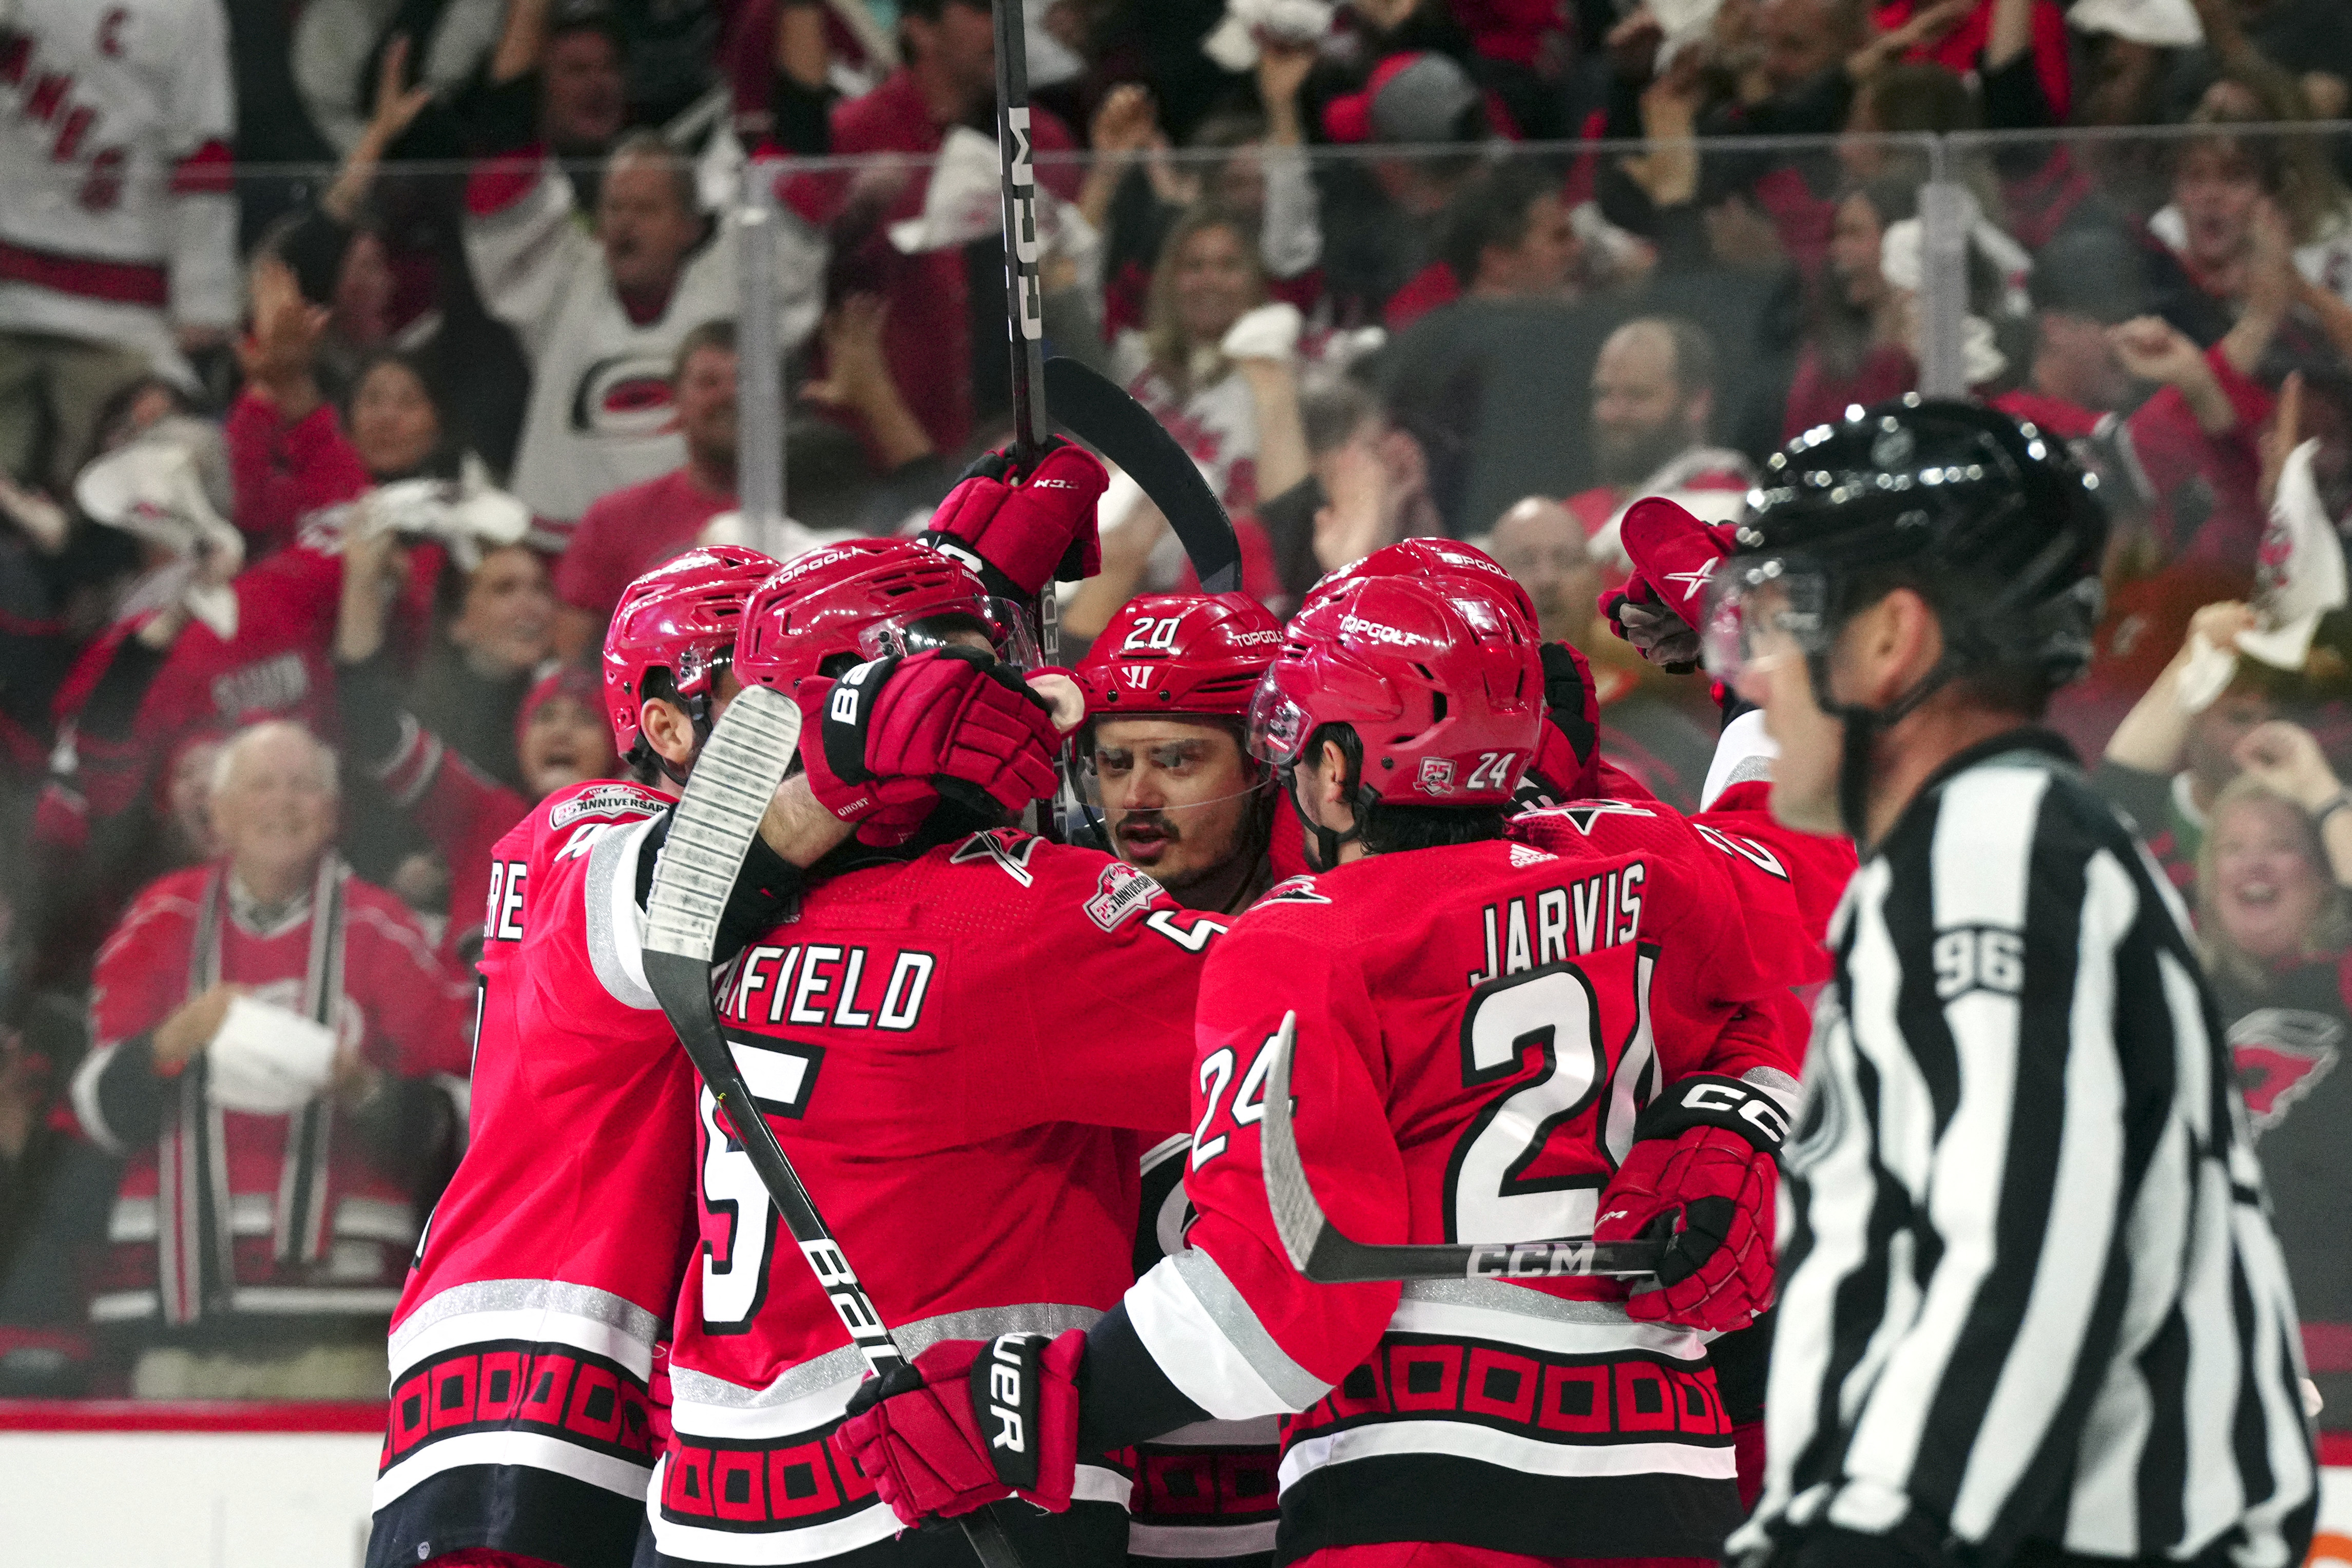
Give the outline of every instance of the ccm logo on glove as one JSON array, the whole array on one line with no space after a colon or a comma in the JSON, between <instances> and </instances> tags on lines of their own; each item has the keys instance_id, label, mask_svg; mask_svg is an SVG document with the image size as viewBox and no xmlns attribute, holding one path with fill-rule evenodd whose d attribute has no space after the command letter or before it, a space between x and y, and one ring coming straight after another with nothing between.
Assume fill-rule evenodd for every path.
<instances>
[{"instance_id":1,"label":"ccm logo on glove","mask_svg":"<svg viewBox=\"0 0 2352 1568\"><path fill-rule=\"evenodd\" d=\"M1676 1086L1678 1092L1670 1092L1669 1103L1685 1114L1677 1118L1670 1113L1657 1118L1657 1125L1677 1134L1688 1125L1714 1124L1745 1134L1760 1148L1776 1151L1786 1140L1790 1130L1783 1113L1770 1099L1736 1082L1720 1078L1703 1078ZM1641 1135L1654 1136L1661 1134L1644 1131Z\"/></svg>"}]
</instances>

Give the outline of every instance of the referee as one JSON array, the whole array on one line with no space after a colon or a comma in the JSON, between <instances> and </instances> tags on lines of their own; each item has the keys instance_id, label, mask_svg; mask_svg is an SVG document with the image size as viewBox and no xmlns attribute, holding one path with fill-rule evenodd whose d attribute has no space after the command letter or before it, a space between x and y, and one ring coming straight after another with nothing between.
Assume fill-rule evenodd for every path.
<instances>
[{"instance_id":1,"label":"referee","mask_svg":"<svg viewBox=\"0 0 2352 1568\"><path fill-rule=\"evenodd\" d=\"M2087 480L2037 431L1983 407L1910 398L1811 431L1772 459L1754 514L1708 584L1701 634L1710 670L1759 706L1778 747L1771 805L1788 825L1855 838L1862 862L1830 929L1836 977L1820 1003L1801 1128L1787 1158L1792 1211L1766 1404L1767 1473L1758 1512L1729 1547L1752 1568L2157 1563L2295 1568L2310 1541L2317 1491L2294 1312L2221 1031L2176 897L2126 824L2086 786L2063 740L2036 726L2051 693L2087 663L2107 524Z\"/></svg>"}]
</instances>

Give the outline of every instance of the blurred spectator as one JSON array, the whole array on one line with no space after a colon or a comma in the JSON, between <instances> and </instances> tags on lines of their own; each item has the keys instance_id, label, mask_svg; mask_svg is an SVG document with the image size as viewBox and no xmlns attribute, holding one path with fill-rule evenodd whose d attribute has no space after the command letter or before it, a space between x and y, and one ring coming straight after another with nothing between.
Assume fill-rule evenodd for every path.
<instances>
[{"instance_id":1,"label":"blurred spectator","mask_svg":"<svg viewBox=\"0 0 2352 1568\"><path fill-rule=\"evenodd\" d=\"M1601 573L1593 561L1585 528L1567 507L1548 497L1528 497L1511 506L1496 523L1486 547L1495 560L1525 588L1535 606L1543 641L1565 642L1590 652Z\"/></svg>"},{"instance_id":2,"label":"blurred spectator","mask_svg":"<svg viewBox=\"0 0 2352 1568\"><path fill-rule=\"evenodd\" d=\"M0 40L12 108L0 125L0 468L63 494L90 444L99 408L116 388L151 371L194 386L186 352L219 346L236 321L236 218L229 146L234 111L220 0L143 0L136 7L92 8L73 0L31 0L11 8Z\"/></svg>"},{"instance_id":3,"label":"blurred spectator","mask_svg":"<svg viewBox=\"0 0 2352 1568\"><path fill-rule=\"evenodd\" d=\"M411 828L403 840L429 845L446 916L441 948L452 969L463 973L475 956L495 843L545 794L618 769L594 676L576 662L540 673L551 645L555 603L543 562L523 545L492 549L467 574L460 605L414 679L404 683L386 647L386 611L408 564L394 535L377 529L349 544L336 637L336 689L344 751Z\"/></svg>"},{"instance_id":4,"label":"blurred spectator","mask_svg":"<svg viewBox=\"0 0 2352 1568\"><path fill-rule=\"evenodd\" d=\"M1930 61L1958 78L1975 70L1991 38L2000 0L1883 0L1873 17L1882 33L1898 31L1916 23L1902 57L1914 62ZM2071 110L2070 46L2063 9L2052 0L2030 0L2028 32L2032 65L2041 92L2056 121L2064 122Z\"/></svg>"},{"instance_id":5,"label":"blurred spectator","mask_svg":"<svg viewBox=\"0 0 2352 1568\"><path fill-rule=\"evenodd\" d=\"M1849 193L1838 204L1826 267L1809 283L1806 329L1786 407L1781 437L1788 440L1813 425L1842 418L1846 406L1870 404L1915 389L1919 371L1910 350L1902 301L1885 277L1882 266L1884 232L1892 223L1916 216L1916 188L1900 181L1876 181Z\"/></svg>"},{"instance_id":6,"label":"blurred spectator","mask_svg":"<svg viewBox=\"0 0 2352 1568\"><path fill-rule=\"evenodd\" d=\"M1230 510L1244 511L1296 483L1306 468L1303 435L1298 431L1297 376L1292 361L1297 332L1297 313L1279 306L1260 323L1265 342L1244 342L1235 327L1265 302L1265 281L1251 236L1237 218L1205 205L1188 213L1170 232L1153 276L1144 330L1123 333L1113 350L1114 375L1185 445ZM1278 328L1276 312L1287 312L1287 329Z\"/></svg>"},{"instance_id":7,"label":"blurred spectator","mask_svg":"<svg viewBox=\"0 0 2352 1568\"><path fill-rule=\"evenodd\" d=\"M387 689L441 742L446 742L476 770L509 788L520 788L526 781L516 742L520 704L552 651L556 602L546 562L525 544L484 549L469 567L444 559L443 552L412 550L388 528L367 525L344 542L342 580L336 631L337 696L348 737L355 712L371 727L396 723L396 716L370 699ZM440 570L438 625L412 676L402 677L386 634L388 622L415 570ZM343 676L363 663L371 669L370 693L357 695L341 691Z\"/></svg>"},{"instance_id":8,"label":"blurred spectator","mask_svg":"<svg viewBox=\"0 0 2352 1568\"><path fill-rule=\"evenodd\" d=\"M1350 377L1326 378L1301 394L1301 423L1309 472L1291 487L1262 501L1256 515L1267 538L1283 595L1276 612L1287 616L1328 570L1318 557L1318 518L1329 503L1328 485L1343 447L1382 423L1377 402L1362 384Z\"/></svg>"},{"instance_id":9,"label":"blurred spectator","mask_svg":"<svg viewBox=\"0 0 2352 1568\"><path fill-rule=\"evenodd\" d=\"M253 328L237 344L247 383L231 410L225 434L236 484L236 519L256 558L292 541L305 521L321 509L352 500L373 485L422 476L455 479L462 458L446 428L438 394L416 358L383 350L358 361L349 384L348 433L321 390L313 367L328 312L301 297L290 267L266 256L253 267Z\"/></svg>"},{"instance_id":10,"label":"blurred spectator","mask_svg":"<svg viewBox=\"0 0 2352 1568\"><path fill-rule=\"evenodd\" d=\"M2178 887L2190 888L2216 798L2242 770L2241 747L2249 736L2279 715L2279 674L2243 658L2217 695L2210 692L2211 660L2235 653L2237 637L2255 625L2252 612L2243 603L2225 601L2199 609L2179 651L2116 728L2091 778L2095 787L2135 820L2151 852Z\"/></svg>"},{"instance_id":11,"label":"blurred spectator","mask_svg":"<svg viewBox=\"0 0 2352 1568\"><path fill-rule=\"evenodd\" d=\"M1684 74L1679 91L1662 100L1648 94L1664 36L1658 20L1645 6L1626 18L1609 37L1616 68L1605 132L1613 137L1673 134L1673 128L1654 123L1660 110L1675 109L1686 132L1711 138L1835 134L1850 122L1854 85L1906 50L1924 17L1895 32L1872 37L1868 0L1763 0L1758 5L1727 4L1717 13L1703 46L1716 67L1730 76L1734 90L1703 102L1696 96L1698 61L1675 64ZM1810 275L1829 248L1835 161L1803 151L1744 152L1729 142L1708 150L1704 169L1691 168L1698 207L1711 212L1735 193L1769 219L1779 246ZM1670 199L1613 164L1602 173L1599 196L1611 221L1644 236L1659 233L1659 211Z\"/></svg>"},{"instance_id":12,"label":"blurred spectator","mask_svg":"<svg viewBox=\"0 0 2352 1568\"><path fill-rule=\"evenodd\" d=\"M1605 562L1597 559L1576 511L1556 501L1532 496L1515 504L1498 518L1484 547L1525 588L1536 607L1543 640L1566 642L1586 653L1601 718L1602 755L1661 798L1685 809L1695 809L1714 748L1712 703L1700 716L1692 713L1691 682L1654 673L1627 644L1612 637L1598 622L1596 601Z\"/></svg>"},{"instance_id":13,"label":"blurred spectator","mask_svg":"<svg viewBox=\"0 0 2352 1568\"><path fill-rule=\"evenodd\" d=\"M552 164L488 163L478 167L469 184L467 246L483 297L492 311L514 328L532 365L533 389L510 487L543 519L572 525L602 496L677 468L687 455L677 423L670 374L686 335L702 323L736 315L736 219L732 212L713 228L698 209L695 173L688 162L650 133L633 132L616 144L600 190L594 238L576 226L571 189ZM787 214L774 224L780 340L790 349L816 325L819 243Z\"/></svg>"},{"instance_id":14,"label":"blurred spectator","mask_svg":"<svg viewBox=\"0 0 2352 1568\"><path fill-rule=\"evenodd\" d=\"M1446 54L1407 50L1379 60L1361 90L1332 99L1323 109L1323 128L1331 141L1386 148L1363 161L1330 162L1317 170L1323 193L1324 271L1337 321L1349 326L1378 319L1404 294L1398 325L1452 295L1446 281L1425 276L1440 262L1448 209L1456 193L1480 167L1476 148L1493 126L1487 106L1465 69Z\"/></svg>"},{"instance_id":15,"label":"blurred spectator","mask_svg":"<svg viewBox=\"0 0 2352 1568\"><path fill-rule=\"evenodd\" d=\"M1321 223L1317 191L1305 153L1299 90L1317 57L1312 47L1261 44L1256 73L1259 112L1223 111L1201 122L1192 147L1223 154L1217 160L1171 163L1149 91L1138 83L1121 83L1106 95L1089 127L1090 158L1077 200L1078 210L1104 237L1105 329L1112 334L1141 323L1152 271L1170 227L1203 197L1255 228L1259 259L1272 296L1309 310L1320 295Z\"/></svg>"},{"instance_id":16,"label":"blurred spectator","mask_svg":"<svg viewBox=\"0 0 2352 1568\"><path fill-rule=\"evenodd\" d=\"M418 1228L422 1189L459 1137L459 1112L433 1075L466 1072L465 998L395 900L351 876L331 852L337 794L333 754L297 726L277 722L242 732L216 764L211 810L225 850L219 861L165 878L142 894L99 958L94 1005L96 1044L73 1081L73 1104L85 1135L129 1162L107 1227L108 1258L90 1303L90 1320L131 1357L131 1389L138 1397L373 1398L383 1394L382 1335Z\"/></svg>"},{"instance_id":17,"label":"blurred spectator","mask_svg":"<svg viewBox=\"0 0 2352 1568\"><path fill-rule=\"evenodd\" d=\"M695 328L681 339L669 374L676 425L685 448L685 463L658 477L605 493L590 505L572 533L555 577L562 605L556 631L556 651L569 660L600 647L611 612L627 584L653 566L692 545L712 516L735 508L738 463L737 352L733 321L712 320Z\"/></svg>"},{"instance_id":18,"label":"blurred spectator","mask_svg":"<svg viewBox=\"0 0 2352 1568\"><path fill-rule=\"evenodd\" d=\"M883 344L891 377L936 449L946 454L965 449L978 425L1011 407L1003 244L995 225L971 242L908 255L890 243L889 226L923 214L932 174L928 165L887 162L856 174L803 174L787 181L783 192L795 212L829 233L835 249L835 289L879 294L887 303ZM830 117L830 152L837 155L877 153L937 154L954 127L980 128L993 141L993 40L990 9L974 0L899 0L897 25L903 63L869 94L834 105ZM1076 197L1079 172L1074 165L1046 158L1076 145L1067 127L1049 110L1033 104L1031 128L1039 184L1064 202ZM860 432L879 462L871 434Z\"/></svg>"},{"instance_id":19,"label":"blurred spectator","mask_svg":"<svg viewBox=\"0 0 2352 1568\"><path fill-rule=\"evenodd\" d=\"M581 209L595 208L604 161L628 123L624 32L610 0L507 0L504 26L493 49L480 90L462 104L478 144L496 152L535 148L565 164Z\"/></svg>"},{"instance_id":20,"label":"blurred spectator","mask_svg":"<svg viewBox=\"0 0 2352 1568\"><path fill-rule=\"evenodd\" d=\"M2308 734L2289 724L2272 723L2248 736L2249 771L2217 796L2200 865L2197 902L2199 939L2256 1138L2273 1218L2295 1292L2308 1371L2326 1403L2322 1424L2343 1430L2352 1406L2352 1260L2341 1243L2343 1130L2352 1116L2352 1082L2339 1071L2352 1014L2352 915L2345 886L2352 839L2344 794Z\"/></svg>"},{"instance_id":21,"label":"blurred spectator","mask_svg":"<svg viewBox=\"0 0 2352 1568\"><path fill-rule=\"evenodd\" d=\"M1444 279L1421 292L1436 305L1399 334L1379 360L1382 392L1399 423L1411 430L1429 459L1429 489L1453 534L1471 532L1523 495L1564 493L1589 479L1584 410L1562 404L1556 389L1588 377L1615 314L1599 301L1582 298L1574 276L1583 249L1564 207L1559 180L1544 166L1505 162L1465 182L1448 214L1444 256L1423 277ZM1457 275L1468 282L1460 298L1450 298ZM1403 312L1406 294L1391 301L1391 319Z\"/></svg>"},{"instance_id":22,"label":"blurred spectator","mask_svg":"<svg viewBox=\"0 0 2352 1568\"><path fill-rule=\"evenodd\" d=\"M1717 369L1713 344L1697 326L1681 319L1643 317L1616 329L1604 344L1591 375L1591 444L1601 484L1569 498L1567 505L1588 531L1594 558L1613 572L1632 570L1616 536L1623 509L1636 497L1666 495L1708 521L1729 521L1743 511L1755 474L1744 455L1708 443Z\"/></svg>"}]
</instances>

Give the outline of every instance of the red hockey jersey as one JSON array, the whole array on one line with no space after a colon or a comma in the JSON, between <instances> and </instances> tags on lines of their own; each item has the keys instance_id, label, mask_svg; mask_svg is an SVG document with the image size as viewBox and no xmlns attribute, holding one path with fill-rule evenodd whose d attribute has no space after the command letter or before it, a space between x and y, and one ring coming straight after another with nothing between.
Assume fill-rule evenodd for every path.
<instances>
[{"instance_id":1,"label":"red hockey jersey","mask_svg":"<svg viewBox=\"0 0 2352 1568\"><path fill-rule=\"evenodd\" d=\"M1118 1301L1130 1281L1140 1149L1184 1124L1192 998L1205 953L1228 922L1178 906L1147 873L1099 853L1002 829L835 876L719 974L722 1029L801 1176L906 1354L944 1339L1085 1327ZM824 1442L866 1371L833 1306L778 1225L750 1162L699 1096L701 1256L679 1302L672 1364L674 1431L650 1508L662 1564L810 1563L890 1539L900 1527L861 1477L836 1465ZM1122 1534L1129 1479L1097 1464L1079 1468L1077 1503L1114 1504Z\"/></svg>"},{"instance_id":2,"label":"red hockey jersey","mask_svg":"<svg viewBox=\"0 0 2352 1568\"><path fill-rule=\"evenodd\" d=\"M1857 862L1850 841L1801 832L1776 822L1769 810L1769 782L1737 783L1724 791L1714 810L1686 817L1660 801L1591 800L1524 813L1510 821L1511 838L1557 854L1606 853L1646 848L1714 851L1745 918L1746 939L1763 976L1771 982L1771 1006L1800 1061L1810 1027L1811 999L1831 974L1831 958L1824 940L1828 921Z\"/></svg>"},{"instance_id":3,"label":"red hockey jersey","mask_svg":"<svg viewBox=\"0 0 2352 1568\"><path fill-rule=\"evenodd\" d=\"M1791 1048L1758 1006L1772 988L1751 952L1720 855L1661 832L1658 843L1624 852L1558 856L1507 841L1375 856L1281 886L1242 917L1206 967L1197 1026L1190 1247L1137 1282L1125 1301L1138 1335L1178 1389L1220 1419L1292 1410L1281 1468L1283 1559L1338 1544L1432 1540L1549 1557L1711 1556L1738 1518L1730 1435L1706 1358L1706 1333L1628 1320L1617 1282L1471 1281L1339 1286L1311 1285L1294 1270L1273 1228L1257 1154L1268 1041L1296 1014L1295 1111L1303 1158L1333 1223L1367 1243L1497 1240L1589 1235L1601 1190L1630 1144L1636 1113L1667 1083L1697 1071L1738 1075L1780 1095L1793 1092Z\"/></svg>"},{"instance_id":4,"label":"red hockey jersey","mask_svg":"<svg viewBox=\"0 0 2352 1568\"><path fill-rule=\"evenodd\" d=\"M648 831L673 797L630 783L604 779L551 794L496 845L486 908L469 1149L426 1228L391 1333L392 1410L376 1489L369 1564L382 1568L467 1547L488 1547L574 1568L626 1568L638 1532L656 1442L648 1387L691 1243L693 1071L642 975L636 865Z\"/></svg>"}]
</instances>

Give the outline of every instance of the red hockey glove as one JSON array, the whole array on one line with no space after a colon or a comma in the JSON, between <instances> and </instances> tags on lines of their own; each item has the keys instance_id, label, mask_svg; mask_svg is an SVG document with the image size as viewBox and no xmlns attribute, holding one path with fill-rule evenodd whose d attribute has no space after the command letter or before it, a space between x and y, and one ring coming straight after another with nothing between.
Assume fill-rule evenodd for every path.
<instances>
[{"instance_id":1,"label":"red hockey glove","mask_svg":"<svg viewBox=\"0 0 2352 1568\"><path fill-rule=\"evenodd\" d=\"M1785 1117L1774 1101L1736 1078L1701 1073L1678 1080L1640 1114L1627 1157L1601 1193L1595 1240L1635 1239L1669 1216L1675 1227L1657 1276L1659 1287L1634 1293L1626 1303L1633 1319L1717 1331L1744 1328L1771 1303L1774 1292L1773 1234L1778 1177L1776 1156L1789 1132Z\"/></svg>"},{"instance_id":2,"label":"red hockey glove","mask_svg":"<svg viewBox=\"0 0 2352 1568\"><path fill-rule=\"evenodd\" d=\"M944 1341L878 1380L869 1379L852 1396L846 1418L829 1438L835 1452L873 1482L879 1496L908 1527L932 1517L954 1517L1013 1494L1052 1512L1070 1505L1074 1483L1079 1401L1076 1380L1087 1342L1084 1331L1072 1330L1050 1340L1041 1334L1006 1334L992 1340Z\"/></svg>"},{"instance_id":3,"label":"red hockey glove","mask_svg":"<svg viewBox=\"0 0 2352 1568\"><path fill-rule=\"evenodd\" d=\"M1589 664L1579 651L1564 643L1543 643L1539 649L1545 679L1547 723L1540 728L1536 752L1522 780L1522 800L1530 788L1553 805L1597 796L1599 704Z\"/></svg>"},{"instance_id":4,"label":"red hockey glove","mask_svg":"<svg viewBox=\"0 0 2352 1568\"><path fill-rule=\"evenodd\" d=\"M943 793L982 810L989 800L1010 811L1053 793L1056 780L1053 758L1062 740L1045 704L1023 683L1017 671L976 650L950 647L861 664L833 682L803 681L795 695L804 713L800 753L812 791L836 817L857 824L860 841L884 847L912 837Z\"/></svg>"},{"instance_id":5,"label":"red hockey glove","mask_svg":"<svg viewBox=\"0 0 2352 1568\"><path fill-rule=\"evenodd\" d=\"M1101 569L1095 506L1109 482L1105 467L1091 453L1054 436L1031 474L1019 473L1007 452L992 452L976 460L936 510L921 540L971 564L993 591L1024 600L1034 597L1054 579L1073 582L1093 575Z\"/></svg>"},{"instance_id":6,"label":"red hockey glove","mask_svg":"<svg viewBox=\"0 0 2352 1568\"><path fill-rule=\"evenodd\" d=\"M1735 529L1729 525L1706 525L1675 502L1653 496L1633 503L1621 524L1620 540L1636 569L1624 586L1603 592L1598 605L1618 637L1631 642L1645 659L1675 674L1695 670L1699 653L1696 629L1705 589L1717 561L1732 553Z\"/></svg>"}]
</instances>

